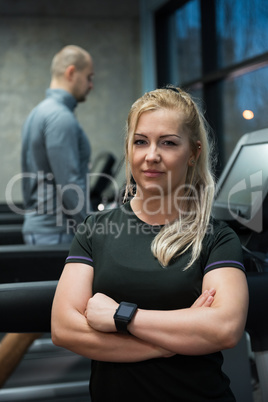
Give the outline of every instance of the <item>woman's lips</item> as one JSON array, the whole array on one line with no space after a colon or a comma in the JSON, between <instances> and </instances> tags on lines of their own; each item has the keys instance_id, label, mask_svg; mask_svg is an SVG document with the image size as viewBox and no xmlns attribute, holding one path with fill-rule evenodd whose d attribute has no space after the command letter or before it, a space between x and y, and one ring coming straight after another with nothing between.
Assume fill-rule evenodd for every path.
<instances>
[{"instance_id":1,"label":"woman's lips","mask_svg":"<svg viewBox=\"0 0 268 402\"><path fill-rule=\"evenodd\" d=\"M162 171L154 170L147 170L143 171L143 172L146 177L158 177L162 175L163 173Z\"/></svg>"}]
</instances>

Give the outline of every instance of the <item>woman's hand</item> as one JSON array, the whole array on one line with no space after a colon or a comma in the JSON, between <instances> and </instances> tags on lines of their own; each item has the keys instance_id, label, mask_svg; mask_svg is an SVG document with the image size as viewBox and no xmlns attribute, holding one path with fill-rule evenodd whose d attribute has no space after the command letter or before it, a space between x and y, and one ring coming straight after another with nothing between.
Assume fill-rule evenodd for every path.
<instances>
[{"instance_id":1,"label":"woman's hand","mask_svg":"<svg viewBox=\"0 0 268 402\"><path fill-rule=\"evenodd\" d=\"M205 290L192 305L191 308L204 307L210 307L212 304L214 300L214 297L216 293L216 290L213 288L209 289L211 290Z\"/></svg>"},{"instance_id":2,"label":"woman's hand","mask_svg":"<svg viewBox=\"0 0 268 402\"><path fill-rule=\"evenodd\" d=\"M85 312L85 316L90 326L94 329L98 331L105 332L116 332L116 329L113 317L117 308L118 308L118 304L111 298L101 293L97 293L88 300L87 307Z\"/></svg>"}]
</instances>

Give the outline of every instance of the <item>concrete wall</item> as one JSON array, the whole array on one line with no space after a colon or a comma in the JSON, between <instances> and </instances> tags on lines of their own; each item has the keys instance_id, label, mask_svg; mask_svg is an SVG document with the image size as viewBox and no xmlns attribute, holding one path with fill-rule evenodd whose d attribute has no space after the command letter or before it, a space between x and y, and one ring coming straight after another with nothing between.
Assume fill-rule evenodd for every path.
<instances>
[{"instance_id":1,"label":"concrete wall","mask_svg":"<svg viewBox=\"0 0 268 402\"><path fill-rule=\"evenodd\" d=\"M20 172L21 127L28 113L42 99L50 81L50 65L53 55L66 44L75 44L86 48L93 57L95 69L95 86L86 103L80 104L76 110L77 117L89 137L92 146L93 158L102 151L110 150L118 159L123 157L123 138L125 122L129 108L135 99L141 95L141 75L138 1L128 0L111 1L107 0L50 1L38 0L0 0L0 159L1 163L0 178L0 202L5 201L6 188L11 179ZM21 184L18 180L12 188L12 199L21 201Z\"/></svg>"}]
</instances>

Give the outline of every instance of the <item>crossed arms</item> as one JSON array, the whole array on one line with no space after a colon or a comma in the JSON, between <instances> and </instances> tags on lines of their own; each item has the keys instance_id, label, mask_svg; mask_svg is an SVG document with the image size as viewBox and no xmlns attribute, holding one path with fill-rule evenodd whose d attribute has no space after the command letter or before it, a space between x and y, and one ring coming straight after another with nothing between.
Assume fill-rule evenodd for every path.
<instances>
[{"instance_id":1,"label":"crossed arms","mask_svg":"<svg viewBox=\"0 0 268 402\"><path fill-rule=\"evenodd\" d=\"M113 316L118 304L114 300L103 294L98 293L92 296L93 268L85 264L77 263L70 263L65 266L56 291L52 309L52 341L57 345L94 360L116 362L134 362L161 357L169 357L175 354L197 355L211 353L224 349L233 347L239 340L244 330L248 306L248 290L245 274L239 269L228 267L215 269L204 276L203 283L203 293L190 308L177 310L165 311L148 310L138 309L132 321L128 327L131 335L122 335L117 333L114 323Z\"/></svg>"}]
</instances>

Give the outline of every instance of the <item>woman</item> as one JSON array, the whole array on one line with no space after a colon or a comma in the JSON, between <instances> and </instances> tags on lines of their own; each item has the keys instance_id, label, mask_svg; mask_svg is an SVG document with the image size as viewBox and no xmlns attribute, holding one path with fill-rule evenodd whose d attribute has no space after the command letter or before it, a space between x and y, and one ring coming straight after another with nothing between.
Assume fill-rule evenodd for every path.
<instances>
[{"instance_id":1,"label":"woman","mask_svg":"<svg viewBox=\"0 0 268 402\"><path fill-rule=\"evenodd\" d=\"M126 140L127 194L133 190L130 184L131 173L135 181L135 194L130 201L118 208L89 217L80 228L74 241L55 295L52 312L52 339L55 344L92 359L92 371L90 381L91 402L136 401L155 402L164 400L168 402L207 401L231 402L235 399L229 387L229 379L221 372L222 358L221 350L232 347L239 341L244 329L248 304L248 293L239 240L233 231L224 224L211 219L211 208L214 192L214 185L210 167L209 145L204 120L196 105L188 94L175 87L168 87L147 93L135 102L129 113Z\"/></svg>"}]
</instances>

